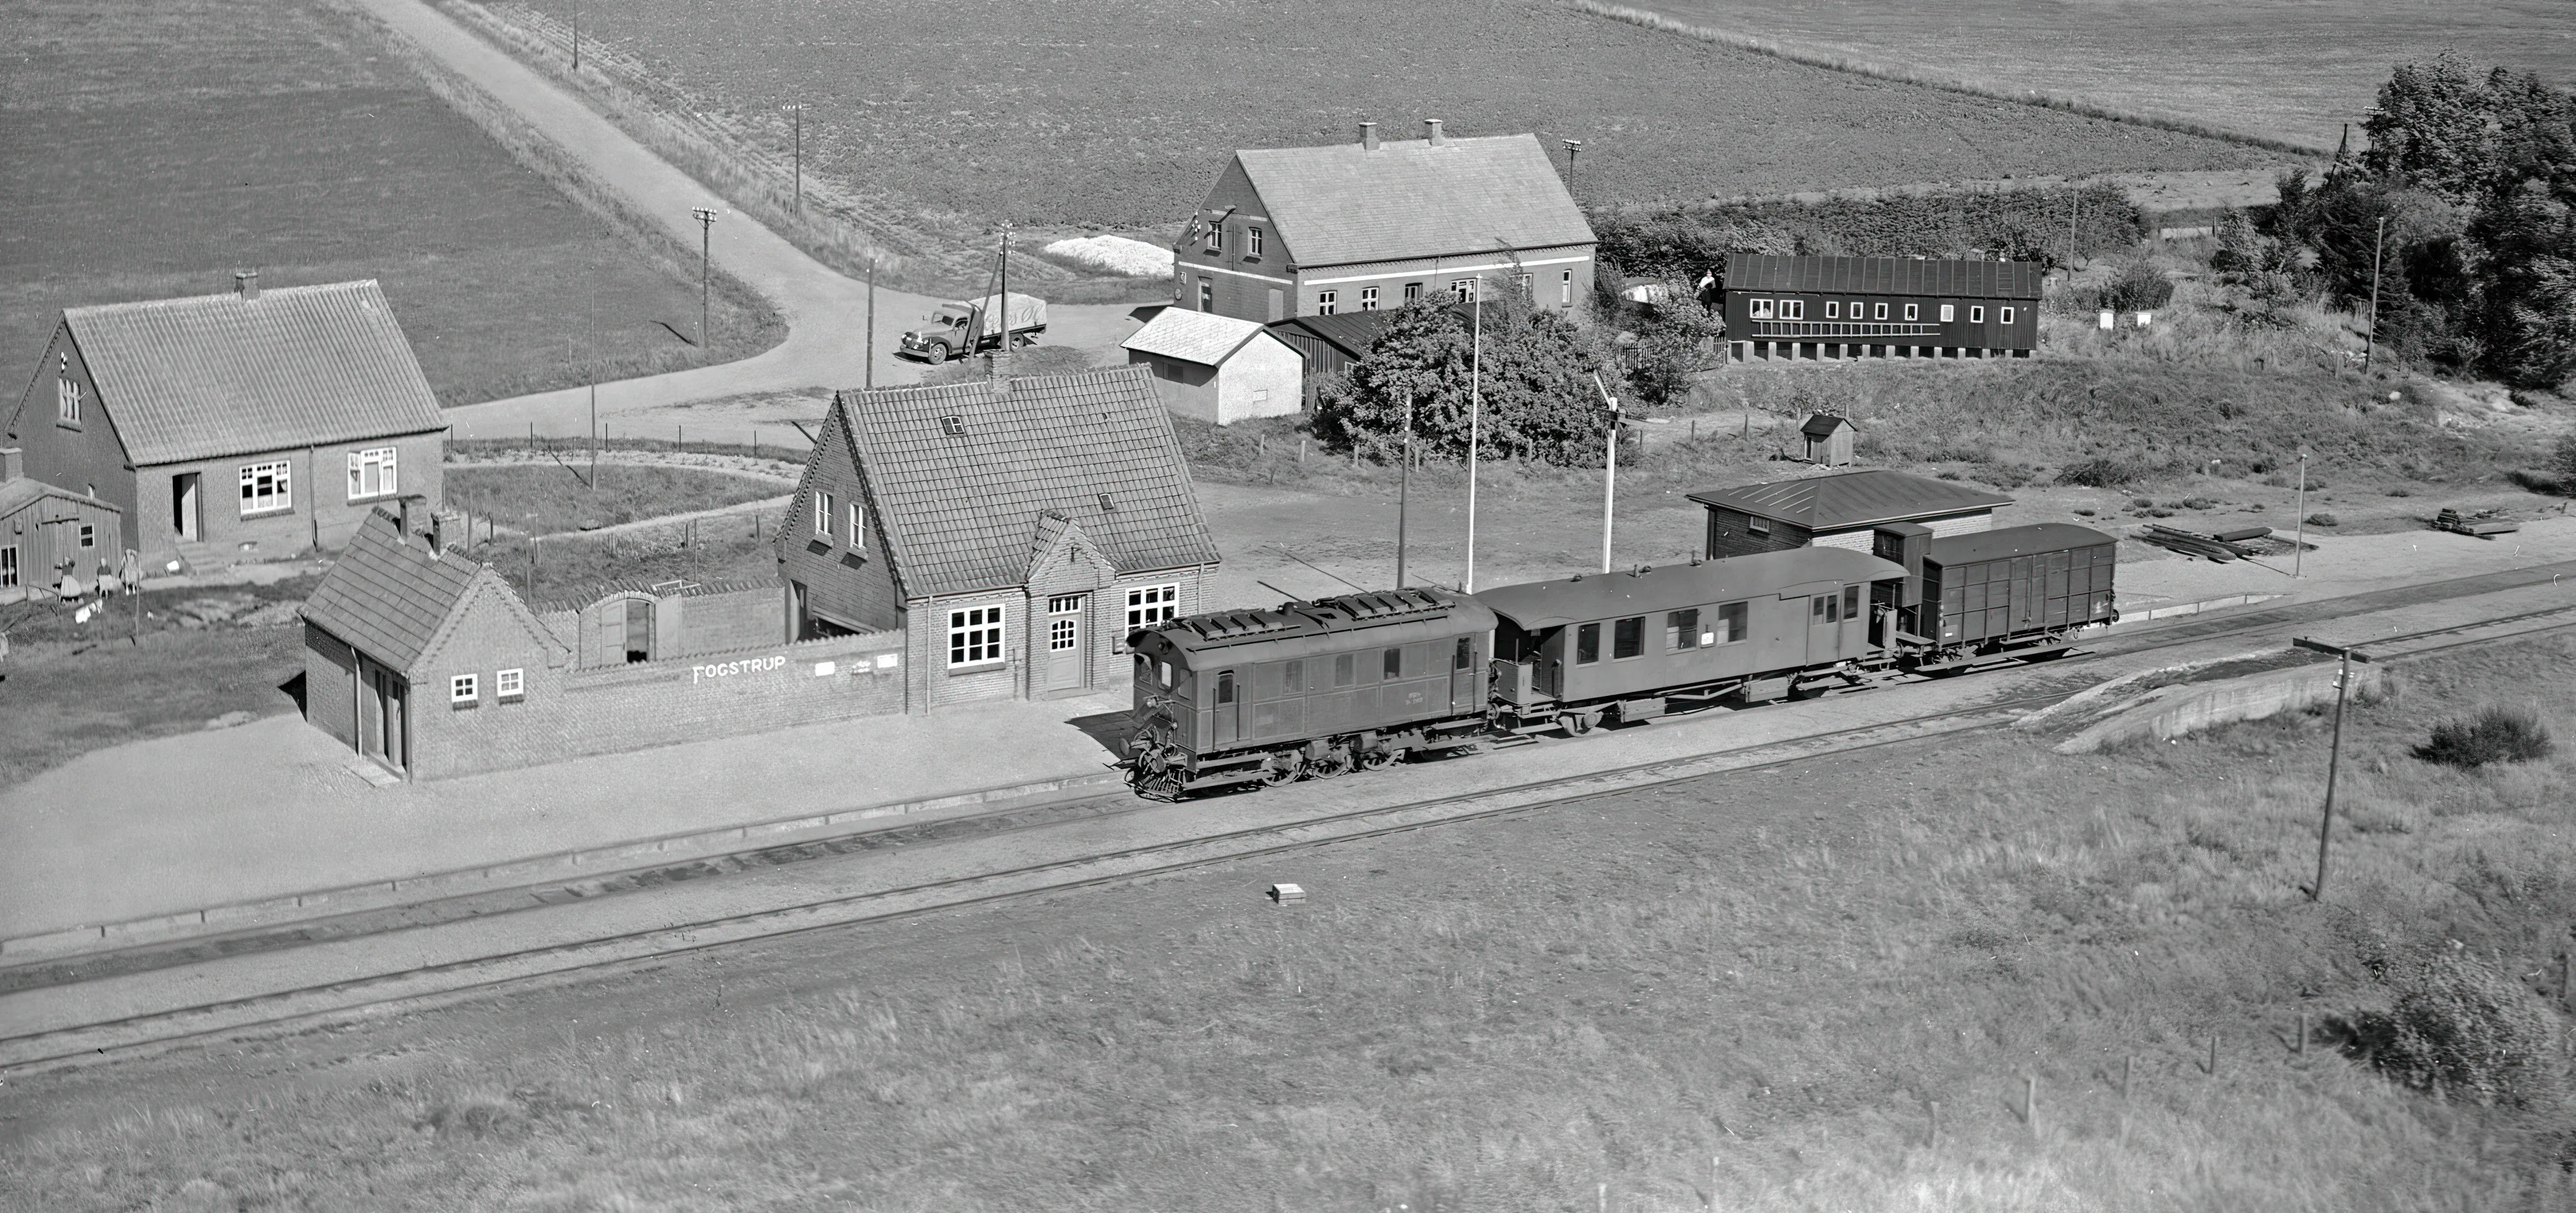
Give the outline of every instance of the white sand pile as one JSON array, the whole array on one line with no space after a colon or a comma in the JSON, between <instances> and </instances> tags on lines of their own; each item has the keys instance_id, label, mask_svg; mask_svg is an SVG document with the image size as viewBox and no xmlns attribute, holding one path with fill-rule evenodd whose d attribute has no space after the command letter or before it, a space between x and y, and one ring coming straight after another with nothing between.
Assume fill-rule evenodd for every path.
<instances>
[{"instance_id":1,"label":"white sand pile","mask_svg":"<svg viewBox=\"0 0 2576 1213\"><path fill-rule=\"evenodd\" d=\"M1048 254L1120 275L1143 278L1167 277L1173 270L1174 258L1170 249L1119 236L1101 235L1060 240L1045 247Z\"/></svg>"}]
</instances>

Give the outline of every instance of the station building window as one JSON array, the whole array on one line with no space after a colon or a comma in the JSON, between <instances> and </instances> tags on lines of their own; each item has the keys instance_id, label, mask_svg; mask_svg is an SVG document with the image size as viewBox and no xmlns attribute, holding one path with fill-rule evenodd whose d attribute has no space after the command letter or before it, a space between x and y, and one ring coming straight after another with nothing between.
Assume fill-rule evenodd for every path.
<instances>
[{"instance_id":1,"label":"station building window","mask_svg":"<svg viewBox=\"0 0 2576 1213\"><path fill-rule=\"evenodd\" d=\"M1337 292L1329 290L1318 292L1317 301L1319 314L1326 315L1337 314Z\"/></svg>"},{"instance_id":2,"label":"station building window","mask_svg":"<svg viewBox=\"0 0 2576 1213\"><path fill-rule=\"evenodd\" d=\"M950 611L948 632L950 668L1000 662L1005 658L1004 629L1005 607L998 605Z\"/></svg>"}]
</instances>

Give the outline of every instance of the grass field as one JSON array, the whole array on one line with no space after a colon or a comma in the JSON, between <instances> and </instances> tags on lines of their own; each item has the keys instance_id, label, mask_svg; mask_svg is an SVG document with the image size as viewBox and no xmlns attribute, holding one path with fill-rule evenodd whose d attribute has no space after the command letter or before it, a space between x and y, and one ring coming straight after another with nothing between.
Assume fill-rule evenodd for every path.
<instances>
[{"instance_id":1,"label":"grass field","mask_svg":"<svg viewBox=\"0 0 2576 1213\"><path fill-rule=\"evenodd\" d=\"M1756 40L1814 60L1852 62L1905 77L1952 81L2007 95L2030 91L2126 111L2178 119L2331 150L2344 122L2359 124L2395 63L2429 60L2444 47L2457 48L2477 63L2534 72L2561 86L2576 78L2576 20L2555 0L2511 0L2475 5L2428 4L2407 0L2178 0L2154 4L1948 0L1932 5L1891 6L1840 0L1635 0L1631 7L1736 38Z\"/></svg>"},{"instance_id":2,"label":"grass field","mask_svg":"<svg viewBox=\"0 0 2576 1213\"><path fill-rule=\"evenodd\" d=\"M697 348L695 264L586 208L450 105L363 21L320 0L176 0L137 20L131 6L84 0L4 0L0 20L24 44L0 89L0 160L44 170L10 172L0 192L15 220L0 235L1 367L32 361L65 306L229 291L235 268L259 268L264 286L378 277L441 400L451 405L556 386L730 360L775 342L782 332L763 304L730 283L717 303L715 346Z\"/></svg>"},{"instance_id":3,"label":"grass field","mask_svg":"<svg viewBox=\"0 0 2576 1213\"><path fill-rule=\"evenodd\" d=\"M2544 641L2402 668L2395 699L2355 709L2345 726L2344 821L2328 904L2306 901L2327 725L2309 714L2106 756L2057 757L2043 739L2007 734L1907 747L1051 900L1026 916L972 913L678 961L593 1000L537 991L514 1053L492 1059L440 1018L417 1027L441 1043L326 1066L237 1097L176 1093L22 1141L0 1165L0 1181L43 1208L645 1208L1515 1210L2315 1211L2488 1213L2565 1207L2564 1110L2481 1106L2390 1083L2334 1046L2343 1018L2390 1004L2392 979L2429 948L2491 973L2548 972L2576 903L2576 857L2563 838L2568 757L2465 774L2411 758L2432 721L2529 694L2562 739L2576 722L2576 651ZM1254 891L1270 879L1300 879L1315 902L1293 913L1263 906ZM2317 1034L2304 1057L2290 1047L2303 1011Z\"/></svg>"},{"instance_id":4,"label":"grass field","mask_svg":"<svg viewBox=\"0 0 2576 1213\"><path fill-rule=\"evenodd\" d=\"M821 7L789 0L711 6L678 0L584 7L584 34L644 59L668 84L783 149L789 133L780 105L804 102L806 168L920 210L1047 227L1144 228L1172 223L1195 206L1232 149L1343 141L1368 117L1405 136L1433 116L1463 136L1535 131L1551 149L1561 136L1586 140L1575 192L1587 202L1641 202L2018 174L2239 167L2272 157L2235 144L1854 77L1611 21L1542 0L1442 0L1399 7L1342 0L1287 6L1201 4L1182 0L1091 7L970 0L927 20L918 8L881 0ZM542 0L530 7L556 20L570 17L572 0Z\"/></svg>"},{"instance_id":5,"label":"grass field","mask_svg":"<svg viewBox=\"0 0 2576 1213\"><path fill-rule=\"evenodd\" d=\"M449 467L444 474L445 501L480 518L497 517L502 527L544 535L571 532L785 496L794 490L792 482L694 468L642 465L612 457L598 465L596 489L584 483L593 467L579 456L566 456L569 468L550 462L493 467Z\"/></svg>"}]
</instances>

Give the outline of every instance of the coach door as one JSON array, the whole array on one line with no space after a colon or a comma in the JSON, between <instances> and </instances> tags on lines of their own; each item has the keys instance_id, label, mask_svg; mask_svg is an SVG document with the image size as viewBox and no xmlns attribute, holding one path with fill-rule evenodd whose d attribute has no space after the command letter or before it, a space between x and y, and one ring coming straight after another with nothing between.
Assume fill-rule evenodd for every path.
<instances>
[{"instance_id":1,"label":"coach door","mask_svg":"<svg viewBox=\"0 0 2576 1213\"><path fill-rule=\"evenodd\" d=\"M1843 656L1843 590L1837 589L1809 597L1809 624L1807 660L1809 665L1825 664L1841 660Z\"/></svg>"},{"instance_id":2,"label":"coach door","mask_svg":"<svg viewBox=\"0 0 2576 1213\"><path fill-rule=\"evenodd\" d=\"M1213 746L1221 748L1235 743L1240 736L1240 704L1243 688L1236 672L1230 669L1210 675L1214 681L1213 702Z\"/></svg>"},{"instance_id":3,"label":"coach door","mask_svg":"<svg viewBox=\"0 0 2576 1213\"><path fill-rule=\"evenodd\" d=\"M1048 598L1047 647L1045 666L1045 687L1050 692L1077 690L1084 686L1084 658L1083 613L1087 598L1082 595L1059 595Z\"/></svg>"}]
</instances>

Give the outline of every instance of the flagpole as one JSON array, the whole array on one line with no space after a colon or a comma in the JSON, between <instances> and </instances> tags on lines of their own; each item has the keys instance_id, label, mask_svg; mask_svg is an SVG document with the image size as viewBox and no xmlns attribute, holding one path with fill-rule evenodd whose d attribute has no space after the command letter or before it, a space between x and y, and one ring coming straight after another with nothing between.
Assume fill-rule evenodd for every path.
<instances>
[{"instance_id":1,"label":"flagpole","mask_svg":"<svg viewBox=\"0 0 2576 1213\"><path fill-rule=\"evenodd\" d=\"M1471 342L1471 388L1470 447L1468 455L1468 485L1466 557L1462 592L1474 593L1477 496L1477 474L1480 450L1481 279L1475 301L1473 336Z\"/></svg>"}]
</instances>

